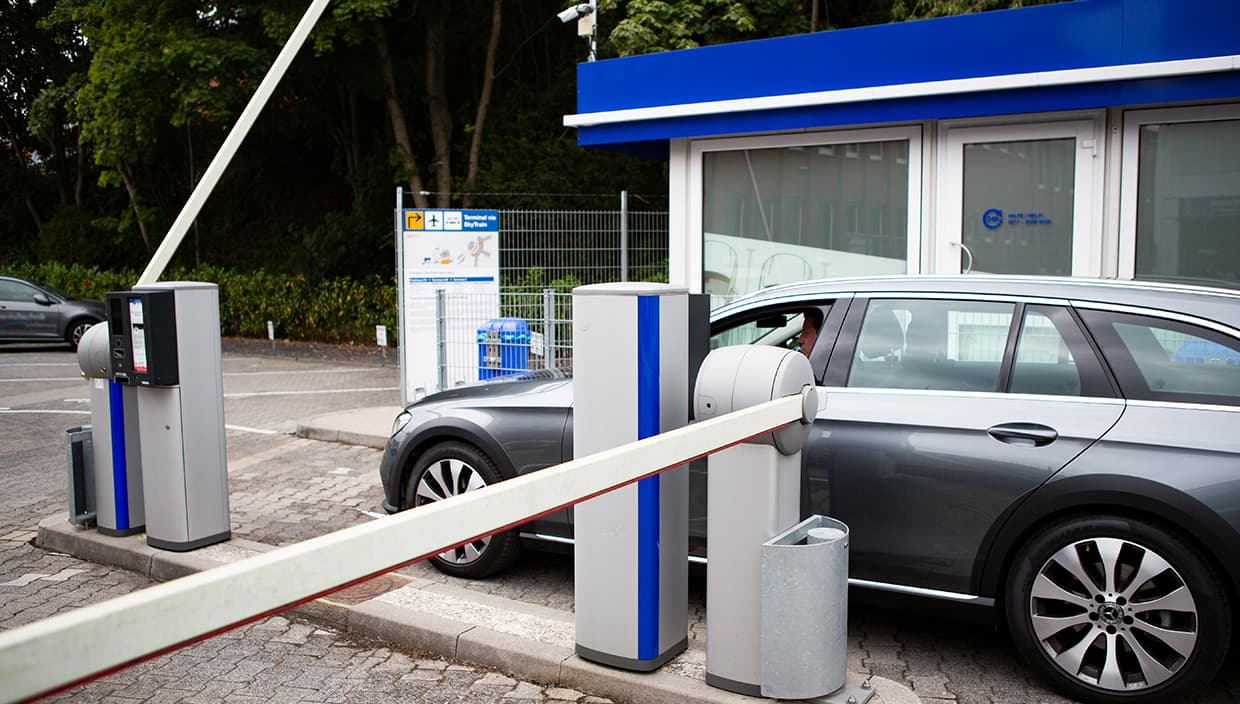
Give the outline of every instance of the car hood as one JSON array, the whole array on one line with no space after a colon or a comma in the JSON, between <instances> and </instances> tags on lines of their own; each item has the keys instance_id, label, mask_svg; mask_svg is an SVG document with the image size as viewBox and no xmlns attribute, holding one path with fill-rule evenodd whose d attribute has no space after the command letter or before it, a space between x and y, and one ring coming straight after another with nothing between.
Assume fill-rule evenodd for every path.
<instances>
[{"instance_id":1,"label":"car hood","mask_svg":"<svg viewBox=\"0 0 1240 704\"><path fill-rule=\"evenodd\" d=\"M499 406L508 407L572 407L572 387L571 372L560 373L538 372L532 375L515 375L510 379L498 379L482 383L459 387L432 394L407 406L407 410L428 410L447 406L460 407L466 406L473 407ZM552 375L557 378L545 378Z\"/></svg>"}]
</instances>

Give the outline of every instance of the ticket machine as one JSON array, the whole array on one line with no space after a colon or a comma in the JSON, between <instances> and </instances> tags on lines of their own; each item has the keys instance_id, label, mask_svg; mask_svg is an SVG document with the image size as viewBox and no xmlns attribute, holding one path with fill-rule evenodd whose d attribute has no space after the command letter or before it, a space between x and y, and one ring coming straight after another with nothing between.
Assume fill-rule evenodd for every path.
<instances>
[{"instance_id":1,"label":"ticket machine","mask_svg":"<svg viewBox=\"0 0 1240 704\"><path fill-rule=\"evenodd\" d=\"M110 362L113 381L137 388L138 423L147 537L150 546L177 551L186 551L228 539L231 535L226 465L218 294L216 284L191 282L162 282L107 294Z\"/></svg>"}]
</instances>

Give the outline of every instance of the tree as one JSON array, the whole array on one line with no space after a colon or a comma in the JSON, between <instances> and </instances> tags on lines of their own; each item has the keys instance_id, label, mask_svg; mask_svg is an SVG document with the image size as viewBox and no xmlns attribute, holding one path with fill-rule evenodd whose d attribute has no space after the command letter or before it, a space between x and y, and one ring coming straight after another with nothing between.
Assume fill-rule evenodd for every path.
<instances>
[{"instance_id":1,"label":"tree","mask_svg":"<svg viewBox=\"0 0 1240 704\"><path fill-rule=\"evenodd\" d=\"M890 13L893 21L902 21L973 13L1001 9L1009 9L1036 5L1053 4L1063 0L895 0Z\"/></svg>"},{"instance_id":2,"label":"tree","mask_svg":"<svg viewBox=\"0 0 1240 704\"><path fill-rule=\"evenodd\" d=\"M625 17L617 23L608 36L608 42L620 56L690 48L742 40L791 34L807 31L809 23L802 13L801 3L794 0L760 0L756 2L737 2L730 0L632 0L624 5ZM599 3L600 13L620 10L620 0L604 0Z\"/></svg>"}]
</instances>

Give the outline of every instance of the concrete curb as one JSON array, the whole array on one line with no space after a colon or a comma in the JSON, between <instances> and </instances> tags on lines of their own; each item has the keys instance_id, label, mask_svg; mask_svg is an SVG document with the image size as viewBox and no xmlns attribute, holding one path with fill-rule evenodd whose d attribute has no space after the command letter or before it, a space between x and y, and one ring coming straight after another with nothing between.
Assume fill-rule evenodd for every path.
<instances>
[{"instance_id":1,"label":"concrete curb","mask_svg":"<svg viewBox=\"0 0 1240 704\"><path fill-rule=\"evenodd\" d=\"M336 412L315 417L297 425L296 435L303 438L383 449L386 445L389 436L375 433L374 428L385 430L389 428L399 412L400 407L385 407L362 408Z\"/></svg>"},{"instance_id":2,"label":"concrete curb","mask_svg":"<svg viewBox=\"0 0 1240 704\"><path fill-rule=\"evenodd\" d=\"M602 666L580 659L572 648L532 636L528 637L395 603L420 596L431 602L437 599L453 601L480 612L509 615L523 634L522 621L549 624L556 634L573 622L570 615L543 606L531 605L446 584L394 577L391 590L351 604L346 597L331 595L291 609L298 615L330 623L350 633L479 665L536 682L562 686L632 704L738 704L773 700L748 697L707 686L701 677L676 673L671 665L653 673L635 673ZM111 565L163 581L234 562L275 548L241 538L186 553L176 553L147 546L144 534L115 539L71 524L61 514L40 521L36 543L45 549ZM919 697L903 685L880 677L869 677L875 691L874 704L920 704ZM690 643L690 661L705 661L700 642ZM859 683L862 676L853 672L849 682Z\"/></svg>"}]
</instances>

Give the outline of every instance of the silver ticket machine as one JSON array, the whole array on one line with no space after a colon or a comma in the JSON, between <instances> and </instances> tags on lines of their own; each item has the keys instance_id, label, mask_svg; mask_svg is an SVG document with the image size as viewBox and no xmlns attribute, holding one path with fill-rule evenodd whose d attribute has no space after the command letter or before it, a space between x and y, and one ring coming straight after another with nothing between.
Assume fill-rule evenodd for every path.
<instances>
[{"instance_id":1,"label":"silver ticket machine","mask_svg":"<svg viewBox=\"0 0 1240 704\"><path fill-rule=\"evenodd\" d=\"M226 465L218 294L216 284L191 282L161 282L107 295L112 379L137 388L138 431L148 545L167 550L186 551L228 539L231 534Z\"/></svg>"},{"instance_id":2,"label":"silver ticket machine","mask_svg":"<svg viewBox=\"0 0 1240 704\"><path fill-rule=\"evenodd\" d=\"M687 647L688 467L679 467L583 502L574 508L576 651L581 658L607 665L642 672L654 670ZM620 283L577 287L573 293L574 387L574 456L582 457L686 425L688 417L688 291L660 284Z\"/></svg>"},{"instance_id":3,"label":"silver ticket machine","mask_svg":"<svg viewBox=\"0 0 1240 704\"><path fill-rule=\"evenodd\" d=\"M145 524L143 489L140 456L136 432L127 433L126 428L137 429L137 408L136 389L111 380L111 357L107 324L99 324L90 328L80 340L77 352L80 370L90 381L93 474L97 530L104 535L125 536L142 532Z\"/></svg>"}]
</instances>

